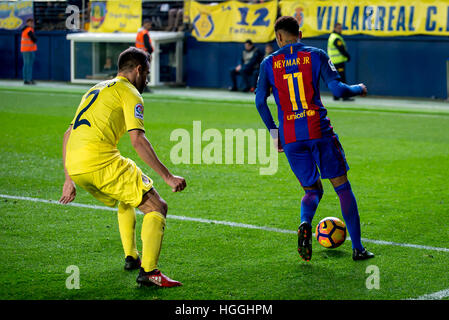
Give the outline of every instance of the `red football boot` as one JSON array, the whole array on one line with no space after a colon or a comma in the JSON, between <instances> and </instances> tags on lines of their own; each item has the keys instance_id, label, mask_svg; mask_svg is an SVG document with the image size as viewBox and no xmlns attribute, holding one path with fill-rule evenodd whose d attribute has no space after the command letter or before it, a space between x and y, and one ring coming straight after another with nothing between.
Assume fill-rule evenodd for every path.
<instances>
[{"instance_id":1,"label":"red football boot","mask_svg":"<svg viewBox=\"0 0 449 320\"><path fill-rule=\"evenodd\" d=\"M182 283L171 279L163 274L162 274L160 270L156 269L150 272L145 272L143 268L140 268L140 271L138 276L136 280L139 286L145 285L146 286L150 286L155 285L161 287L173 287L180 286L183 284Z\"/></svg>"}]
</instances>

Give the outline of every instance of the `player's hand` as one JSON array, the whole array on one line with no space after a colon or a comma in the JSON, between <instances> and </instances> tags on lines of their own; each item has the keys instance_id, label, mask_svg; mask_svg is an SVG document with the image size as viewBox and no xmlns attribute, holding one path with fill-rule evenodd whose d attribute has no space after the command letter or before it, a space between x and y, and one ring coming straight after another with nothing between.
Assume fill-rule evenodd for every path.
<instances>
[{"instance_id":1,"label":"player's hand","mask_svg":"<svg viewBox=\"0 0 449 320\"><path fill-rule=\"evenodd\" d=\"M241 70L242 66L240 65L238 65L235 69L236 72L239 72Z\"/></svg>"},{"instance_id":2,"label":"player's hand","mask_svg":"<svg viewBox=\"0 0 449 320\"><path fill-rule=\"evenodd\" d=\"M361 83L358 85L362 88L362 92L361 96L364 97L366 96L368 91L367 90L366 84L365 86L363 83Z\"/></svg>"},{"instance_id":3,"label":"player's hand","mask_svg":"<svg viewBox=\"0 0 449 320\"><path fill-rule=\"evenodd\" d=\"M63 189L62 195L59 201L60 203L65 204L66 204L73 201L75 199L76 195L76 188L75 183L71 180L66 180L64 184Z\"/></svg>"},{"instance_id":4,"label":"player's hand","mask_svg":"<svg viewBox=\"0 0 449 320\"><path fill-rule=\"evenodd\" d=\"M166 181L167 184L171 187L173 192L178 192L183 190L186 186L186 182L184 178L179 176L177 176L171 175Z\"/></svg>"}]
</instances>

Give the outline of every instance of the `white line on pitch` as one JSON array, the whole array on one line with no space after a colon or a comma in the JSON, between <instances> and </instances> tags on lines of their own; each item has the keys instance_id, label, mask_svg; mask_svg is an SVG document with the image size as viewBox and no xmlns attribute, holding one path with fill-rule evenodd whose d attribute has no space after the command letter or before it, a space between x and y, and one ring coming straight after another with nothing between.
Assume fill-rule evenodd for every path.
<instances>
[{"instance_id":1,"label":"white line on pitch","mask_svg":"<svg viewBox=\"0 0 449 320\"><path fill-rule=\"evenodd\" d=\"M434 293L428 294L423 295L417 298L407 299L408 300L440 300L444 298L449 297L449 289L444 289L446 290L439 291Z\"/></svg>"},{"instance_id":2,"label":"white line on pitch","mask_svg":"<svg viewBox=\"0 0 449 320\"><path fill-rule=\"evenodd\" d=\"M197 222L214 224L225 225L233 227L236 227L269 231L280 233L292 234L296 234L296 231L263 226L259 226L247 224L216 220L183 216L169 215L167 217L171 219ZM389 241L377 240L362 238L363 242L372 243L380 245L387 245L429 250L443 252L449 252L449 248L436 247L430 246L393 242ZM61 205L58 201L27 197L2 194L0 194L0 198L45 203ZM65 206L69 206L93 209L98 210L117 211L117 209L109 207L76 203L71 202ZM137 210L138 214L142 212Z\"/></svg>"},{"instance_id":3,"label":"white line on pitch","mask_svg":"<svg viewBox=\"0 0 449 320\"><path fill-rule=\"evenodd\" d=\"M397 116L425 117L432 118L441 118L441 113L449 114L443 109L434 109L428 108L424 110L432 110L431 112L425 113L417 113L415 109L395 109L386 107L386 110L375 110L374 107L369 106L365 106L361 108L357 108L351 109L344 106L336 106L334 105L327 108L331 112L363 112L363 114L375 114ZM235 101L229 100L220 101L212 100L195 100L195 98L187 96L187 100L185 97L177 98L172 98L160 97L154 96L156 97L148 97L144 99L147 101L154 101L159 102L161 101L170 103L187 102L191 101L196 104L205 104L210 105L217 104L240 108L240 106L254 108L254 103L251 101L245 101L239 100ZM19 92L22 94L42 94L47 96L66 95L79 96L83 93L74 92L56 91L55 93L51 93L44 91L14 91L2 90L2 93L8 93L15 94ZM441 112L437 114L431 114L434 112ZM397 112L391 112L388 110L394 110Z\"/></svg>"}]
</instances>

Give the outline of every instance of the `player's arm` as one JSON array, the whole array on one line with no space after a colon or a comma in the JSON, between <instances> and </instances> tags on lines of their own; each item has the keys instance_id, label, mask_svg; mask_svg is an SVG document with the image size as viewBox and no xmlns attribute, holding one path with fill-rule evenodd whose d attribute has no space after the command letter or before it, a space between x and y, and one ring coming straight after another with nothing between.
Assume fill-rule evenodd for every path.
<instances>
[{"instance_id":1,"label":"player's arm","mask_svg":"<svg viewBox=\"0 0 449 320\"><path fill-rule=\"evenodd\" d=\"M162 177L167 184L171 187L173 192L182 191L186 186L186 182L184 178L178 176L174 176L167 168L159 159L156 154L151 144L147 138L144 131L139 129L129 130L132 145L142 160L154 170L158 174Z\"/></svg>"},{"instance_id":2,"label":"player's arm","mask_svg":"<svg viewBox=\"0 0 449 320\"><path fill-rule=\"evenodd\" d=\"M329 88L334 96L339 98L342 97L350 97L359 95L364 96L366 96L367 92L367 88L366 87L363 83L356 85L348 85L344 83L339 80L332 80L327 84Z\"/></svg>"},{"instance_id":3,"label":"player's arm","mask_svg":"<svg viewBox=\"0 0 449 320\"><path fill-rule=\"evenodd\" d=\"M267 60L264 60L260 67L259 75L256 90L256 95L255 99L256 107L263 121L270 133L279 152L283 151L282 147L278 138L278 128L275 123L272 116L271 112L267 104L267 99L270 95L271 86L268 80L268 77L266 73L266 68Z\"/></svg>"},{"instance_id":4,"label":"player's arm","mask_svg":"<svg viewBox=\"0 0 449 320\"><path fill-rule=\"evenodd\" d=\"M144 109L142 97L134 92L126 89L122 94L123 109L126 127L129 133L132 145L141 159L163 178L166 183L171 187L173 192L181 191L186 187L186 183L183 177L174 176L158 158L151 144L145 135L144 120Z\"/></svg>"},{"instance_id":5,"label":"player's arm","mask_svg":"<svg viewBox=\"0 0 449 320\"><path fill-rule=\"evenodd\" d=\"M63 141L63 148L62 153L63 159L63 163L65 175L65 181L63 187L62 195L59 201L60 203L65 204L66 204L74 200L76 196L76 188L75 184L69 175L67 171L65 163L66 155L66 146L72 129L72 125L71 124L65 133L64 132Z\"/></svg>"},{"instance_id":6,"label":"player's arm","mask_svg":"<svg viewBox=\"0 0 449 320\"><path fill-rule=\"evenodd\" d=\"M358 95L366 96L367 92L367 88L363 83L355 85L348 85L342 82L338 72L326 53L322 50L320 50L320 54L321 68L320 72L323 79L332 93L336 97L350 97Z\"/></svg>"}]
</instances>

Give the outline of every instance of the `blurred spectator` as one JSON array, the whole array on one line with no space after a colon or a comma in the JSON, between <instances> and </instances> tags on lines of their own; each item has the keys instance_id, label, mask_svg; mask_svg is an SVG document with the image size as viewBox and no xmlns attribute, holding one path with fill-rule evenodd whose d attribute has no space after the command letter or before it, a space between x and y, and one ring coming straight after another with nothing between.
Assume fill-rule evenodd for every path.
<instances>
[{"instance_id":1,"label":"blurred spectator","mask_svg":"<svg viewBox=\"0 0 449 320\"><path fill-rule=\"evenodd\" d=\"M59 1L35 1L33 5L34 7L34 16L38 30L62 30L66 29L65 22L67 15L65 11L68 5L76 5L80 10L80 22L85 25L81 25L81 29L88 30L90 17L90 9L91 1L84 0L84 6L85 10L83 13L83 0L61 0ZM189 27L188 23L183 23L184 1L178 0L164 2L155 0L149 1L144 0L142 3L142 19L149 19L152 23L152 30L179 31L185 30Z\"/></svg>"},{"instance_id":2,"label":"blurred spectator","mask_svg":"<svg viewBox=\"0 0 449 320\"><path fill-rule=\"evenodd\" d=\"M231 91L238 91L237 82L237 75L241 75L243 82L244 87L242 91L245 92L251 91L252 92L255 90L259 68L261 62L263 58L263 53L256 47L254 45L251 40L246 40L239 65L234 68L230 70L232 85L229 89Z\"/></svg>"},{"instance_id":3,"label":"blurred spectator","mask_svg":"<svg viewBox=\"0 0 449 320\"><path fill-rule=\"evenodd\" d=\"M327 52L331 60L338 72L341 78L342 82L346 83L345 63L350 61L350 56L347 50L346 44L342 36L342 23L335 23L333 32L330 35L328 39ZM345 101L354 101L354 99L346 97L342 99ZM335 96L332 98L335 100L341 99Z\"/></svg>"},{"instance_id":4,"label":"blurred spectator","mask_svg":"<svg viewBox=\"0 0 449 320\"><path fill-rule=\"evenodd\" d=\"M138 31L136 38L136 41L135 46L140 49L144 50L150 54L154 51L149 33L149 29L150 30L152 25L151 20L147 19L145 19L142 26Z\"/></svg>"},{"instance_id":5,"label":"blurred spectator","mask_svg":"<svg viewBox=\"0 0 449 320\"><path fill-rule=\"evenodd\" d=\"M272 53L274 52L274 51L273 47L271 43L267 43L265 46L265 54L264 58L268 56Z\"/></svg>"},{"instance_id":6,"label":"blurred spectator","mask_svg":"<svg viewBox=\"0 0 449 320\"><path fill-rule=\"evenodd\" d=\"M183 15L184 1L172 1L165 3L161 3L161 1L146 1L142 3L142 19L150 19L152 23L152 30L176 31L185 28L182 24L183 20Z\"/></svg>"},{"instance_id":7,"label":"blurred spectator","mask_svg":"<svg viewBox=\"0 0 449 320\"><path fill-rule=\"evenodd\" d=\"M103 67L103 72L109 72L113 70L112 58L110 57L106 57L105 63Z\"/></svg>"},{"instance_id":8,"label":"blurred spectator","mask_svg":"<svg viewBox=\"0 0 449 320\"><path fill-rule=\"evenodd\" d=\"M50 1L46 3L46 6L44 10L44 18L43 20L44 24L50 24L50 26L51 26L53 11L53 2L50 2Z\"/></svg>"},{"instance_id":9,"label":"blurred spectator","mask_svg":"<svg viewBox=\"0 0 449 320\"><path fill-rule=\"evenodd\" d=\"M184 10L181 8L173 8L169 10L168 15L168 25L166 29L166 31L179 31L183 29L183 18Z\"/></svg>"},{"instance_id":10,"label":"blurred spectator","mask_svg":"<svg viewBox=\"0 0 449 320\"><path fill-rule=\"evenodd\" d=\"M73 1L49 1L45 2L37 1L33 3L34 11L34 18L35 16L37 26L39 30L62 30L66 28L65 24L66 16L65 12L67 5Z\"/></svg>"},{"instance_id":11,"label":"blurred spectator","mask_svg":"<svg viewBox=\"0 0 449 320\"><path fill-rule=\"evenodd\" d=\"M117 72L117 71L113 62L112 58L109 56L107 56L105 62L103 66L102 73L105 74L106 74L106 78L111 79L113 79L115 76Z\"/></svg>"},{"instance_id":12,"label":"blurred spectator","mask_svg":"<svg viewBox=\"0 0 449 320\"><path fill-rule=\"evenodd\" d=\"M23 58L23 74L24 84L28 85L31 84L35 84L32 77L33 66L35 58L35 53L37 50L37 40L34 33L34 20L30 17L26 22L26 26L23 28L21 36L21 50Z\"/></svg>"}]
</instances>

